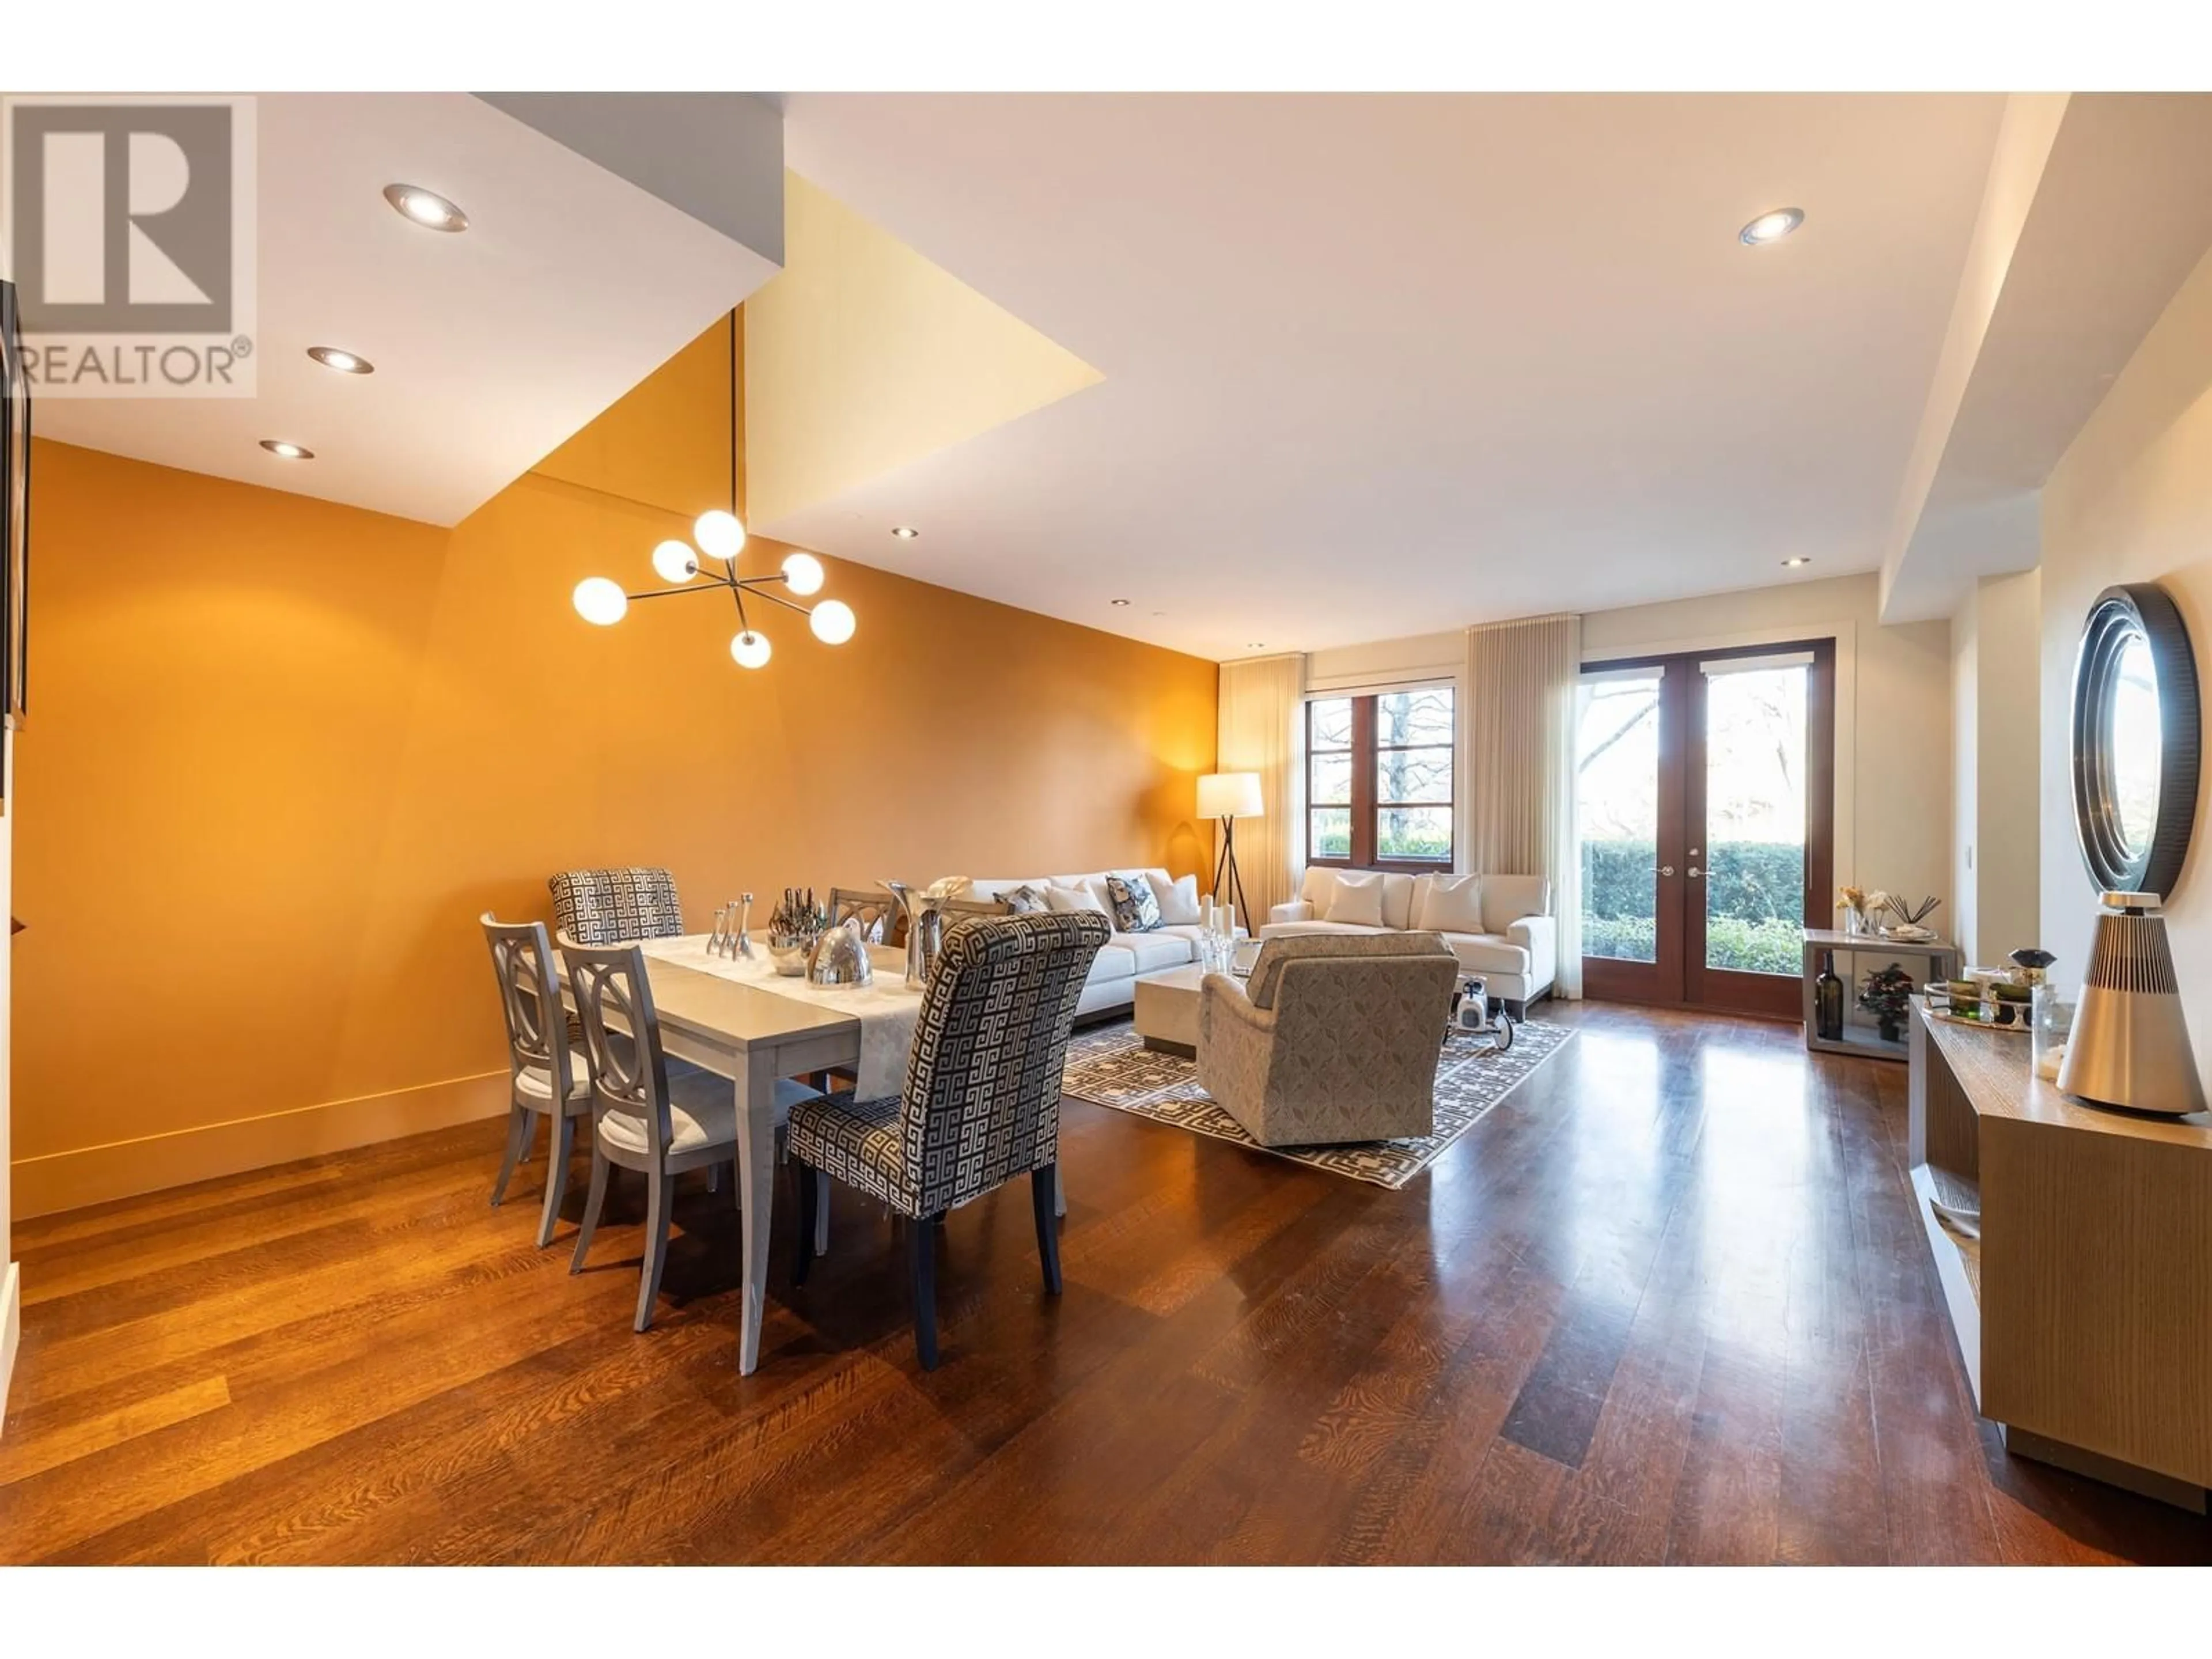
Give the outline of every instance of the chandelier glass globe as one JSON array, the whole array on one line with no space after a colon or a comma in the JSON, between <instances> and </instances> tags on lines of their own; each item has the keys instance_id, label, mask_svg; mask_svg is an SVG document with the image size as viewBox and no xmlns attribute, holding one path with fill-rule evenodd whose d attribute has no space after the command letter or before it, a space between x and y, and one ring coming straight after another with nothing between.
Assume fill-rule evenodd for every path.
<instances>
[{"instance_id":1,"label":"chandelier glass globe","mask_svg":"<svg viewBox=\"0 0 2212 1659\"><path fill-rule=\"evenodd\" d=\"M804 551L795 551L787 556L781 567L789 590L796 595L809 596L819 592L824 583L824 569L818 559Z\"/></svg>"},{"instance_id":2,"label":"chandelier glass globe","mask_svg":"<svg viewBox=\"0 0 2212 1659\"><path fill-rule=\"evenodd\" d=\"M810 615L810 625L816 636L823 642L833 645L844 643L852 638L855 629L856 619L851 607L842 601L833 599L818 604Z\"/></svg>"},{"instance_id":3,"label":"chandelier glass globe","mask_svg":"<svg viewBox=\"0 0 2212 1659\"><path fill-rule=\"evenodd\" d=\"M771 645L766 635L748 629L734 635L731 646L731 654L738 665L750 669L757 669L766 665L771 656Z\"/></svg>"},{"instance_id":4,"label":"chandelier glass globe","mask_svg":"<svg viewBox=\"0 0 2212 1659\"><path fill-rule=\"evenodd\" d=\"M732 514L717 509L702 514L694 524L694 538L699 549L712 557L726 561L734 560L744 546L746 537L743 526Z\"/></svg>"},{"instance_id":5,"label":"chandelier glass globe","mask_svg":"<svg viewBox=\"0 0 2212 1659\"><path fill-rule=\"evenodd\" d=\"M572 599L575 609L585 620L596 625L605 626L619 622L626 613L629 601L619 584L605 577L591 577L579 583L573 592Z\"/></svg>"},{"instance_id":6,"label":"chandelier glass globe","mask_svg":"<svg viewBox=\"0 0 2212 1659\"><path fill-rule=\"evenodd\" d=\"M653 568L662 580L672 585L685 583L699 572L697 555L690 544L679 539L671 538L659 543L654 549L652 556Z\"/></svg>"}]
</instances>

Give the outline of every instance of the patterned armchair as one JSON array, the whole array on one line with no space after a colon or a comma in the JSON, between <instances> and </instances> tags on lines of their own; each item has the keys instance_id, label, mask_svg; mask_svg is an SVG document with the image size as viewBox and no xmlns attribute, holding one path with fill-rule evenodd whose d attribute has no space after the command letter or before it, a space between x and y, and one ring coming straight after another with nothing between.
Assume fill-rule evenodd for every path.
<instances>
[{"instance_id":1,"label":"patterned armchair","mask_svg":"<svg viewBox=\"0 0 2212 1659\"><path fill-rule=\"evenodd\" d=\"M672 872L660 867L634 866L560 872L548 882L555 902L556 930L580 945L599 947L683 933L682 912Z\"/></svg>"},{"instance_id":2,"label":"patterned armchair","mask_svg":"<svg viewBox=\"0 0 2212 1659\"><path fill-rule=\"evenodd\" d=\"M1459 965L1453 952L1434 932L1285 936L1264 942L1246 988L1227 975L1208 975L1201 986L1197 1053L1200 1081L1207 1092L1261 1146L1278 1146L1354 1142L1424 1135L1432 1133L1435 1076Z\"/></svg>"},{"instance_id":3,"label":"patterned armchair","mask_svg":"<svg viewBox=\"0 0 2212 1659\"><path fill-rule=\"evenodd\" d=\"M917 1352L923 1369L934 1369L938 1357L934 1312L934 1222L951 1210L1027 1171L1047 1291L1061 1290L1053 1211L1060 1096L1066 1053L1082 986L1110 930L1103 916L1085 912L969 918L950 926L924 997L902 1094L860 1102L848 1091L799 1103L791 1114L788 1146L799 1195L799 1240L793 1279L803 1285L813 1255L818 1170L877 1198L907 1219Z\"/></svg>"}]
</instances>

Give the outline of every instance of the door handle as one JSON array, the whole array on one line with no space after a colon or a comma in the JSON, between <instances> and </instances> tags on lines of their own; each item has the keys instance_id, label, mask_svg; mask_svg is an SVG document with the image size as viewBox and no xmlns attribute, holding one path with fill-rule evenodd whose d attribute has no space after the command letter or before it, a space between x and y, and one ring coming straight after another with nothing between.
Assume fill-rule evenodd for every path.
<instances>
[{"instance_id":1,"label":"door handle","mask_svg":"<svg viewBox=\"0 0 2212 1659\"><path fill-rule=\"evenodd\" d=\"M1670 878L1674 876L1675 872L1674 866L1670 864L1660 866L1659 873L1662 876Z\"/></svg>"},{"instance_id":2,"label":"door handle","mask_svg":"<svg viewBox=\"0 0 2212 1659\"><path fill-rule=\"evenodd\" d=\"M1701 873L1698 866L1692 866L1687 869L1687 876L1692 878L1698 878Z\"/></svg>"}]
</instances>

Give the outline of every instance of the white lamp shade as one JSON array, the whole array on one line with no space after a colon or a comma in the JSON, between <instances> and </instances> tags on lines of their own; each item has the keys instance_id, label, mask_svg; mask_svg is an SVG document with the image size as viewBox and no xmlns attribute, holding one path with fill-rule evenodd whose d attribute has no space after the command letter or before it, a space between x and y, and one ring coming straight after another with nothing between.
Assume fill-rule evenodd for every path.
<instances>
[{"instance_id":1,"label":"white lamp shade","mask_svg":"<svg viewBox=\"0 0 2212 1659\"><path fill-rule=\"evenodd\" d=\"M801 551L793 551L784 560L781 569L791 592L800 596L811 596L820 590L824 581L823 566L812 555Z\"/></svg>"},{"instance_id":2,"label":"white lamp shade","mask_svg":"<svg viewBox=\"0 0 2212 1659\"><path fill-rule=\"evenodd\" d=\"M732 658L741 666L750 669L757 669L766 665L771 655L771 644L764 635L748 629L733 635L731 647Z\"/></svg>"},{"instance_id":3,"label":"white lamp shade","mask_svg":"<svg viewBox=\"0 0 2212 1659\"><path fill-rule=\"evenodd\" d=\"M672 584L688 582L698 572L697 556L690 545L682 540L672 538L662 541L653 550L652 562L655 572L663 580Z\"/></svg>"},{"instance_id":4,"label":"white lamp shade","mask_svg":"<svg viewBox=\"0 0 2212 1659\"><path fill-rule=\"evenodd\" d=\"M857 619L848 605L838 600L829 600L817 605L810 614L810 625L816 636L823 641L833 645L844 643L853 638Z\"/></svg>"},{"instance_id":5,"label":"white lamp shade","mask_svg":"<svg viewBox=\"0 0 2212 1659\"><path fill-rule=\"evenodd\" d=\"M580 581L573 592L572 599L575 610L586 621L598 625L611 625L620 621L626 613L629 601L619 584L605 577L592 577Z\"/></svg>"},{"instance_id":6,"label":"white lamp shade","mask_svg":"<svg viewBox=\"0 0 2212 1659\"><path fill-rule=\"evenodd\" d=\"M743 526L733 514L717 509L702 514L695 521L694 538L699 548L711 556L726 561L735 559L744 546L746 537Z\"/></svg>"},{"instance_id":7,"label":"white lamp shade","mask_svg":"<svg viewBox=\"0 0 2212 1659\"><path fill-rule=\"evenodd\" d=\"M1197 780L1197 816L1202 818L1250 817L1264 815L1260 779L1256 772L1204 775Z\"/></svg>"}]
</instances>

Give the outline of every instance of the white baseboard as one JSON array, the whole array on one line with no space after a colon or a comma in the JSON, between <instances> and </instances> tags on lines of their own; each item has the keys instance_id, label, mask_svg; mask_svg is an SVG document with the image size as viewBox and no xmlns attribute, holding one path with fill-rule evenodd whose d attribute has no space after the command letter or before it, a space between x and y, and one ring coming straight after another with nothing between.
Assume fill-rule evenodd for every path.
<instances>
[{"instance_id":1,"label":"white baseboard","mask_svg":"<svg viewBox=\"0 0 2212 1659\"><path fill-rule=\"evenodd\" d=\"M501 1114L507 1109L509 1080L505 1071L257 1117L198 1127L18 1161L12 1165L14 1211L17 1221L261 1168Z\"/></svg>"},{"instance_id":2,"label":"white baseboard","mask_svg":"<svg viewBox=\"0 0 2212 1659\"><path fill-rule=\"evenodd\" d=\"M20 1339L20 1271L17 1264L11 1261L5 1264L4 1277L0 1277L0 1431L4 1431L7 1395Z\"/></svg>"}]
</instances>

